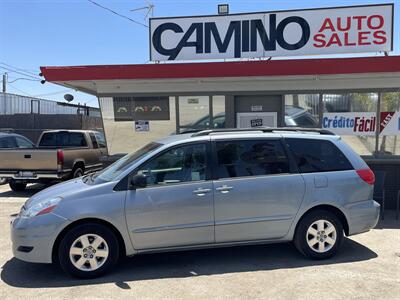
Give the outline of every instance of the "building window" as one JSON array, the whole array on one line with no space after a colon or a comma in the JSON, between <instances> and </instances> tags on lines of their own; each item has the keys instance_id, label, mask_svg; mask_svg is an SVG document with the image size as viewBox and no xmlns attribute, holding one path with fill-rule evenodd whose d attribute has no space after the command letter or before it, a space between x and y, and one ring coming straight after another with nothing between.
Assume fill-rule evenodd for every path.
<instances>
[{"instance_id":1,"label":"building window","mask_svg":"<svg viewBox=\"0 0 400 300\"><path fill-rule=\"evenodd\" d=\"M349 93L347 94L323 94L323 104L324 106L322 124L322 128L330 130L337 134L342 136L343 140L353 148L359 155L373 155L375 152L375 148L377 121L377 113L378 93Z\"/></svg>"},{"instance_id":2,"label":"building window","mask_svg":"<svg viewBox=\"0 0 400 300\"><path fill-rule=\"evenodd\" d=\"M381 93L380 112L381 112L380 119L380 123L379 130L380 130L378 147L377 154L381 156L384 155L400 155L400 92L391 92L387 93Z\"/></svg>"},{"instance_id":3,"label":"building window","mask_svg":"<svg viewBox=\"0 0 400 300\"><path fill-rule=\"evenodd\" d=\"M180 133L189 132L207 129L224 128L225 126L225 96L181 96L178 98L179 112L179 122L178 127Z\"/></svg>"},{"instance_id":4,"label":"building window","mask_svg":"<svg viewBox=\"0 0 400 300\"><path fill-rule=\"evenodd\" d=\"M305 128L319 127L319 94L291 94L289 95L285 95L285 126L290 127L307 127Z\"/></svg>"}]
</instances>

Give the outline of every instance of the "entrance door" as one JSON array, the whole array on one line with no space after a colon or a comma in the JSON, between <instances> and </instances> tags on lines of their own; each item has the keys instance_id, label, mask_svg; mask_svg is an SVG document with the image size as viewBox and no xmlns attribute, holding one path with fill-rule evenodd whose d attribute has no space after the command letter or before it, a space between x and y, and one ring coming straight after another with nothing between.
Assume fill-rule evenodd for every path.
<instances>
[{"instance_id":1,"label":"entrance door","mask_svg":"<svg viewBox=\"0 0 400 300\"><path fill-rule=\"evenodd\" d=\"M214 219L212 183L209 168L208 160L209 142L203 142L178 146L167 150L143 165L136 173L143 173L147 175L147 187L128 191L126 209L127 223L135 249L146 249L214 243Z\"/></svg>"},{"instance_id":2,"label":"entrance door","mask_svg":"<svg viewBox=\"0 0 400 300\"><path fill-rule=\"evenodd\" d=\"M235 99L236 123L236 128L252 128L265 126L272 127L282 126L283 122L282 118L283 114L283 99L281 95L251 95L247 96L236 96Z\"/></svg>"}]
</instances>

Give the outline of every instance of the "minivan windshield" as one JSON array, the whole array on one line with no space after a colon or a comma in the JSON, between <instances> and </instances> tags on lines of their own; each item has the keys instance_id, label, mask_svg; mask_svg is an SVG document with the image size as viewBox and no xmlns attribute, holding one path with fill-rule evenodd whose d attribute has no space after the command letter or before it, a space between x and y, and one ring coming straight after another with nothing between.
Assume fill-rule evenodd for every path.
<instances>
[{"instance_id":1,"label":"minivan windshield","mask_svg":"<svg viewBox=\"0 0 400 300\"><path fill-rule=\"evenodd\" d=\"M92 178L95 184L98 183L110 182L114 180L121 174L131 166L134 162L138 160L162 146L162 144L153 142L146 145L140 149L136 151L126 155L102 171L96 174L96 176ZM91 177L89 175L87 178Z\"/></svg>"}]
</instances>

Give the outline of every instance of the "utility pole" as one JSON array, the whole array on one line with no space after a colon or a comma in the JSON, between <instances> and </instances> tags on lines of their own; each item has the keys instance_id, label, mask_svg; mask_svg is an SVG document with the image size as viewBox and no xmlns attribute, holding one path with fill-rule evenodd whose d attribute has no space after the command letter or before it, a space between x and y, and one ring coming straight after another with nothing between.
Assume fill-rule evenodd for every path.
<instances>
[{"instance_id":1,"label":"utility pole","mask_svg":"<svg viewBox=\"0 0 400 300\"><path fill-rule=\"evenodd\" d=\"M7 73L4 73L2 79L2 92L5 93L6 93L7 87L8 76Z\"/></svg>"}]
</instances>

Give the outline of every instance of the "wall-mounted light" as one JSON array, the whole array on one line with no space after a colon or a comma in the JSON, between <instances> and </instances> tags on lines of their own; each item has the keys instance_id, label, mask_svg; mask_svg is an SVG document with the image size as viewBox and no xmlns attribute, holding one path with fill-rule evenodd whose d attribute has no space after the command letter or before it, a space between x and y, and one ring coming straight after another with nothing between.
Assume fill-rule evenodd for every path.
<instances>
[{"instance_id":1,"label":"wall-mounted light","mask_svg":"<svg viewBox=\"0 0 400 300\"><path fill-rule=\"evenodd\" d=\"M219 4L218 7L218 14L221 15L225 15L229 14L229 4Z\"/></svg>"}]
</instances>

